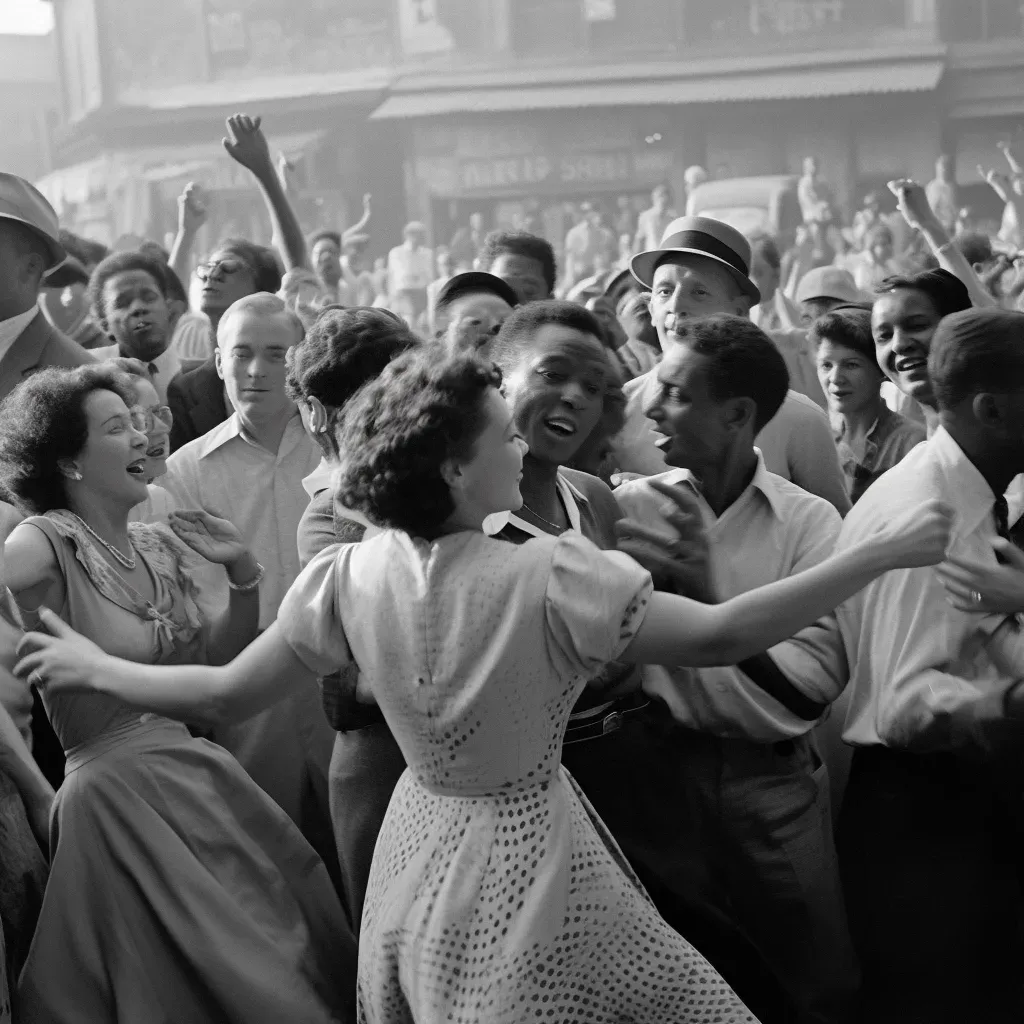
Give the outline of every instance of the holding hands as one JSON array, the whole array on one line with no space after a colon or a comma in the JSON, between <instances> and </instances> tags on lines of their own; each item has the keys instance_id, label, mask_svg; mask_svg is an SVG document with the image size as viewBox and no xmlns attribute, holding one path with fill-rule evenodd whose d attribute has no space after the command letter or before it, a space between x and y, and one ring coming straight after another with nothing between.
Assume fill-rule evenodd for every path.
<instances>
[{"instance_id":1,"label":"holding hands","mask_svg":"<svg viewBox=\"0 0 1024 1024\"><path fill-rule=\"evenodd\" d=\"M617 522L618 549L631 557L651 573L657 588L706 603L717 603L711 572L710 550L703 528L699 501L686 484L670 485L653 479L649 485L670 500L661 509L663 518L677 532L674 538L629 518Z\"/></svg>"}]
</instances>

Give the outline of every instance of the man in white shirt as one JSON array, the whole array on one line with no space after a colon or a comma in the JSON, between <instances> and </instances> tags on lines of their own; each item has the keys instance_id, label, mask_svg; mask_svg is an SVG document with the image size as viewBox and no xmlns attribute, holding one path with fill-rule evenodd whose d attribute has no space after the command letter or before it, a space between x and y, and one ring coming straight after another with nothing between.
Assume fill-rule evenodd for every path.
<instances>
[{"instance_id":1,"label":"man in white shirt","mask_svg":"<svg viewBox=\"0 0 1024 1024\"><path fill-rule=\"evenodd\" d=\"M394 311L399 313L412 327L427 308L427 289L434 276L434 252L425 246L426 228L421 222L413 221L405 226L403 244L392 248L389 253L387 265L389 297Z\"/></svg>"},{"instance_id":2,"label":"man in white shirt","mask_svg":"<svg viewBox=\"0 0 1024 1024\"><path fill-rule=\"evenodd\" d=\"M1024 744L1024 688L1020 663L1006 668L992 652L993 635L1020 631L1016 618L963 610L950 604L937 569L912 569L885 573L837 611L843 646L834 668L839 681L849 671L850 697L843 739L856 748L840 821L839 839L851 924L864 971L864 1019L877 1024L912 1022L1021 1021L1024 813L1020 752ZM843 525L838 546L843 549L872 535L902 510L938 496L957 511L950 557L997 569L993 541L1008 534L1005 490L1024 465L1024 314L988 308L953 313L942 321L931 341L928 376L940 423L933 435L867 490Z\"/></svg>"},{"instance_id":3,"label":"man in white shirt","mask_svg":"<svg viewBox=\"0 0 1024 1024\"><path fill-rule=\"evenodd\" d=\"M94 358L100 361L121 357L138 359L150 368L151 380L162 402L166 405L168 384L181 367L179 355L171 344L173 326L164 267L158 260L140 251L114 253L101 262L90 279L89 298L94 318L113 341L113 345L92 350Z\"/></svg>"},{"instance_id":4,"label":"man in white shirt","mask_svg":"<svg viewBox=\"0 0 1024 1024\"><path fill-rule=\"evenodd\" d=\"M224 314L218 326L217 367L235 412L228 420L174 452L167 461L167 475L160 480L176 507L214 510L234 523L266 571L260 590L260 627L265 630L274 621L281 600L300 571L296 534L308 500L301 481L316 469L321 454L304 430L298 411L285 390L286 352L304 336L301 323L277 296L259 292L236 301ZM334 735L321 710L316 690L286 701L242 723L215 730L214 739L234 754L251 776L291 816L328 863L333 847L327 803L327 774ZM211 615L226 605L228 595L223 573L209 572L198 578L203 609Z\"/></svg>"},{"instance_id":5,"label":"man in white shirt","mask_svg":"<svg viewBox=\"0 0 1024 1024\"><path fill-rule=\"evenodd\" d=\"M751 246L741 233L721 222L705 217L682 217L669 225L659 249L635 255L630 269L640 284L652 289L651 312L663 354L686 337L687 318L720 312L749 318L751 307L760 303L761 294L750 278ZM790 390L781 410L755 439L769 470L828 500L842 515L851 507L827 417L809 398ZM651 424L644 411L659 389L655 369L629 382L624 389L627 399L626 424L615 440L614 453L620 471L644 475L664 472L667 467Z\"/></svg>"},{"instance_id":6,"label":"man in white shirt","mask_svg":"<svg viewBox=\"0 0 1024 1024\"><path fill-rule=\"evenodd\" d=\"M792 687L766 655L738 667L695 670L654 666L643 668L644 690L664 703L677 724L671 737L668 772L685 781L687 810L694 824L677 840L681 885L691 878L688 898L697 915L713 893L721 904L715 910L733 919L739 932L750 938L778 983L797 1021L854 1021L858 970L847 925L831 827L828 775L815 750L810 731L837 690L809 693ZM842 521L837 511L826 501L767 471L753 439L786 400L788 377L785 363L770 339L745 318L717 315L692 320L687 340L672 347L656 371L660 391L647 410L662 435L669 473L620 485L614 495L629 520L660 531L665 500L650 480L690 486L701 511L711 550L707 600L725 600L814 566L831 555ZM729 978L750 1006L767 1020L768 1006L756 1006L757 978ZM811 643L821 625L803 631Z\"/></svg>"}]
</instances>

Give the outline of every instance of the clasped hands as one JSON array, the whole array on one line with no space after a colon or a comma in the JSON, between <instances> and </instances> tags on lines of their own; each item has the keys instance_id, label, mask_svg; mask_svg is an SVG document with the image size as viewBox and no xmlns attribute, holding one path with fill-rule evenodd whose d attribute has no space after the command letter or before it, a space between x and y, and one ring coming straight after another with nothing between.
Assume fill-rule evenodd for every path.
<instances>
[{"instance_id":1,"label":"clasped hands","mask_svg":"<svg viewBox=\"0 0 1024 1024\"><path fill-rule=\"evenodd\" d=\"M710 552L698 498L687 484L670 485L658 480L650 480L649 485L669 500L660 509L666 524L675 532L675 537L661 529L653 528L630 518L621 519L616 525L618 550L630 556L652 574L656 589L668 591L705 603L716 603L718 599L712 581Z\"/></svg>"}]
</instances>

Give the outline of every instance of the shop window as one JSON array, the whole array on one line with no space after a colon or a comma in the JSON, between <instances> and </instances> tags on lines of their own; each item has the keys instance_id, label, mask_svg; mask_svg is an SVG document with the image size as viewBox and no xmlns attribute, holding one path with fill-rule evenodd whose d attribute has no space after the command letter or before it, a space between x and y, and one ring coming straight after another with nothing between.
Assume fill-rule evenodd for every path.
<instances>
[{"instance_id":1,"label":"shop window","mask_svg":"<svg viewBox=\"0 0 1024 1024\"><path fill-rule=\"evenodd\" d=\"M942 22L944 38L953 41L996 40L1024 36L1024 4L1017 0L974 0L968 3L957 0L946 0L943 9Z\"/></svg>"},{"instance_id":2,"label":"shop window","mask_svg":"<svg viewBox=\"0 0 1024 1024\"><path fill-rule=\"evenodd\" d=\"M584 42L581 0L521 0L513 8L513 39L516 52L524 56L539 54L571 52L582 48Z\"/></svg>"}]
</instances>

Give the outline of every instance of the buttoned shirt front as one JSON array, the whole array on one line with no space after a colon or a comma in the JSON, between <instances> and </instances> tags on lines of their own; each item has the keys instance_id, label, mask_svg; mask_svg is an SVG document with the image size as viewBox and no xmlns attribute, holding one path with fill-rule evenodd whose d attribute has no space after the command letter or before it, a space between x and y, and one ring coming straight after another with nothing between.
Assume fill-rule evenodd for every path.
<instances>
[{"instance_id":1,"label":"buttoned shirt front","mask_svg":"<svg viewBox=\"0 0 1024 1024\"><path fill-rule=\"evenodd\" d=\"M296 538L299 522L309 501L302 480L314 471L321 459L320 451L307 435L297 413L290 419L276 454L267 450L246 435L237 413L211 431L174 452L167 461L167 474L159 480L179 509L203 509L229 519L237 527L256 558L265 568L265 578L260 587L260 628L266 628L274 621L280 602L300 571ZM229 595L225 570L220 566L204 567L200 588L206 613L214 616L227 607Z\"/></svg>"},{"instance_id":2,"label":"buttoned shirt front","mask_svg":"<svg viewBox=\"0 0 1024 1024\"><path fill-rule=\"evenodd\" d=\"M991 637L1005 622L1005 617L960 611L948 603L942 581L933 567L889 571L843 605L836 613L849 669L851 693L844 734L845 741L856 746L882 745L915 750L942 750L987 745L991 730L1001 728L1003 698L1011 683L996 666L988 650ZM956 510L950 554L992 566L996 564L992 545L997 536L992 509L996 498L986 480L942 426L871 487L847 517L838 542L842 550L879 533L894 518L936 497Z\"/></svg>"},{"instance_id":3,"label":"buttoned shirt front","mask_svg":"<svg viewBox=\"0 0 1024 1024\"><path fill-rule=\"evenodd\" d=\"M181 358L173 345L169 345L167 349L148 364L151 369L151 381L162 403L167 404L167 387L170 381L181 370ZM97 361L105 361L119 358L121 353L117 345L113 345L92 350L92 354Z\"/></svg>"},{"instance_id":4,"label":"buttoned shirt front","mask_svg":"<svg viewBox=\"0 0 1024 1024\"><path fill-rule=\"evenodd\" d=\"M686 484L692 489L701 507L710 548L712 576L719 599L726 600L819 564L832 554L842 521L835 509L826 501L768 471L759 451L754 477L739 497L718 518L701 495L689 470L675 469L654 478L669 484ZM721 736L774 742L808 733L815 723L799 718L734 667L695 669L644 665L643 682L645 691L664 700L676 720L689 727ZM668 500L651 486L650 478L624 483L614 493L624 515L656 530L672 532L660 511ZM825 619L798 634L800 644L813 648L834 642L833 624ZM797 687L818 703L827 703L840 691L827 676L819 688L813 679Z\"/></svg>"},{"instance_id":5,"label":"buttoned shirt front","mask_svg":"<svg viewBox=\"0 0 1024 1024\"><path fill-rule=\"evenodd\" d=\"M414 249L405 243L390 250L387 263L389 288L392 295L402 291L425 291L434 277L434 252L429 248L421 246Z\"/></svg>"}]
</instances>

